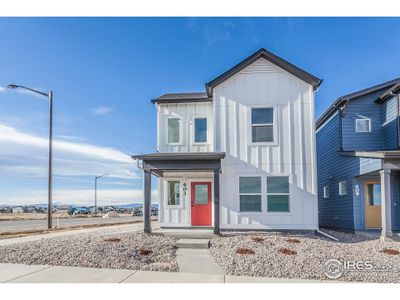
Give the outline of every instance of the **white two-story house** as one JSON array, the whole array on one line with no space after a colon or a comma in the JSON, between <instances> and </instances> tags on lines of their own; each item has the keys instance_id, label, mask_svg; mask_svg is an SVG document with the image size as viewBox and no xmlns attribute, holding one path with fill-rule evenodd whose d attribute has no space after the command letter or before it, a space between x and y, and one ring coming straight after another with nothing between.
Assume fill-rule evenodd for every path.
<instances>
[{"instance_id":1,"label":"white two-story house","mask_svg":"<svg viewBox=\"0 0 400 300\"><path fill-rule=\"evenodd\" d=\"M144 210L145 232L151 232L150 214L151 194L151 174L159 178L159 224L161 228L182 228L205 227L214 228L215 233L225 230L314 230L318 228L316 184L316 159L314 115L314 93L323 81L264 49L256 52L223 74L206 84L206 92L167 94L152 100L156 107L158 127L156 153L133 156L144 170Z\"/></svg>"}]
</instances>

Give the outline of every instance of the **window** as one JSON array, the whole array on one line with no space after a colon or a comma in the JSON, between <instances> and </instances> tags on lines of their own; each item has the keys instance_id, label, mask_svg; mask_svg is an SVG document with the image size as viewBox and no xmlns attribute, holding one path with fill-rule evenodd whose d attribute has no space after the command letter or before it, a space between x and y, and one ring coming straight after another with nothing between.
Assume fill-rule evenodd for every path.
<instances>
[{"instance_id":1,"label":"window","mask_svg":"<svg viewBox=\"0 0 400 300\"><path fill-rule=\"evenodd\" d=\"M346 181L341 181L343 182L339 182L339 195L346 195L347 193L346 189L347 189Z\"/></svg>"},{"instance_id":2,"label":"window","mask_svg":"<svg viewBox=\"0 0 400 300\"><path fill-rule=\"evenodd\" d=\"M178 181L168 181L168 189L167 187L168 193L168 205L180 205L180 182Z\"/></svg>"},{"instance_id":3,"label":"window","mask_svg":"<svg viewBox=\"0 0 400 300\"><path fill-rule=\"evenodd\" d=\"M371 120L369 119L356 119L356 132L370 132L371 130Z\"/></svg>"},{"instance_id":4,"label":"window","mask_svg":"<svg viewBox=\"0 0 400 300\"><path fill-rule=\"evenodd\" d=\"M209 190L209 185L207 184L196 184L194 185L195 191L195 199L194 201L196 205L201 204L208 204L208 200L209 196L208 192Z\"/></svg>"},{"instance_id":5,"label":"window","mask_svg":"<svg viewBox=\"0 0 400 300\"><path fill-rule=\"evenodd\" d=\"M240 207L240 212L261 212L261 177L240 177L239 180Z\"/></svg>"},{"instance_id":6,"label":"window","mask_svg":"<svg viewBox=\"0 0 400 300\"><path fill-rule=\"evenodd\" d=\"M197 143L206 143L207 141L207 118L195 118L194 121L194 142Z\"/></svg>"},{"instance_id":7,"label":"window","mask_svg":"<svg viewBox=\"0 0 400 300\"><path fill-rule=\"evenodd\" d=\"M367 194L368 200L368 205L371 206L381 206L381 185L379 184L367 184L367 190L368 196Z\"/></svg>"},{"instance_id":8,"label":"window","mask_svg":"<svg viewBox=\"0 0 400 300\"><path fill-rule=\"evenodd\" d=\"M268 212L289 212L289 178L286 176L277 176L275 177L267 177L267 192Z\"/></svg>"},{"instance_id":9,"label":"window","mask_svg":"<svg viewBox=\"0 0 400 300\"><path fill-rule=\"evenodd\" d=\"M180 141L180 119L178 118L169 118L168 121L168 143L179 143Z\"/></svg>"},{"instance_id":10,"label":"window","mask_svg":"<svg viewBox=\"0 0 400 300\"><path fill-rule=\"evenodd\" d=\"M252 142L273 142L274 138L274 125L273 108L251 108L251 118Z\"/></svg>"},{"instance_id":11,"label":"window","mask_svg":"<svg viewBox=\"0 0 400 300\"><path fill-rule=\"evenodd\" d=\"M326 199L330 197L329 192L329 186L324 186L323 189L323 198L324 198Z\"/></svg>"}]
</instances>

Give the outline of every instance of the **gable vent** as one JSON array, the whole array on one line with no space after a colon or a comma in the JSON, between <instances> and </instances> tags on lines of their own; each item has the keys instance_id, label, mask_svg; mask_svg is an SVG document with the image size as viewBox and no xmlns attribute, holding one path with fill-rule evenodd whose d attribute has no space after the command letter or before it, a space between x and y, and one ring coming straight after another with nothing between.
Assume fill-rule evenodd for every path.
<instances>
[{"instance_id":1,"label":"gable vent","mask_svg":"<svg viewBox=\"0 0 400 300\"><path fill-rule=\"evenodd\" d=\"M242 74L273 74L280 73L281 69L264 59L260 59L250 65L240 72Z\"/></svg>"}]
</instances>

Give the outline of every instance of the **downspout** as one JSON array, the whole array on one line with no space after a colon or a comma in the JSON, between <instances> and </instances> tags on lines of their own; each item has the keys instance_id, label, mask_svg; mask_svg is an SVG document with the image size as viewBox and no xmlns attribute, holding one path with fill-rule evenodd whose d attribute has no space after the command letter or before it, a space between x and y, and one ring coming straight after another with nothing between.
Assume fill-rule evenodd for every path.
<instances>
[{"instance_id":1,"label":"downspout","mask_svg":"<svg viewBox=\"0 0 400 300\"><path fill-rule=\"evenodd\" d=\"M336 105L335 106L336 109L339 110L339 151L342 152L343 150L343 134L342 121L344 113L344 110L346 105L349 100L347 99L341 99L345 101L344 105L343 105L339 107L340 103L339 103Z\"/></svg>"}]
</instances>

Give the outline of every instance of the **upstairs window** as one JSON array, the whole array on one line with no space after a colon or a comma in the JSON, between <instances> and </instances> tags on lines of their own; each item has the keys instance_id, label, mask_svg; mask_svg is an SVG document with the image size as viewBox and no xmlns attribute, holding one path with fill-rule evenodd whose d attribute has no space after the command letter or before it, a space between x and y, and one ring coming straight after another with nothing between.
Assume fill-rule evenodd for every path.
<instances>
[{"instance_id":1,"label":"upstairs window","mask_svg":"<svg viewBox=\"0 0 400 300\"><path fill-rule=\"evenodd\" d=\"M356 132L371 132L371 120L369 119L356 119Z\"/></svg>"},{"instance_id":2,"label":"upstairs window","mask_svg":"<svg viewBox=\"0 0 400 300\"><path fill-rule=\"evenodd\" d=\"M286 176L275 176L273 177L267 177L267 192L268 212L289 212L289 178Z\"/></svg>"},{"instance_id":3,"label":"upstairs window","mask_svg":"<svg viewBox=\"0 0 400 300\"><path fill-rule=\"evenodd\" d=\"M168 118L168 143L170 144L179 143L180 141L180 119L178 118Z\"/></svg>"},{"instance_id":4,"label":"upstairs window","mask_svg":"<svg viewBox=\"0 0 400 300\"><path fill-rule=\"evenodd\" d=\"M269 107L270 108L251 108L251 116L252 142L274 142L274 125L273 108Z\"/></svg>"},{"instance_id":5,"label":"upstairs window","mask_svg":"<svg viewBox=\"0 0 400 300\"><path fill-rule=\"evenodd\" d=\"M339 182L339 195L346 195L347 193L347 186L346 181L341 181L343 182Z\"/></svg>"},{"instance_id":6,"label":"upstairs window","mask_svg":"<svg viewBox=\"0 0 400 300\"><path fill-rule=\"evenodd\" d=\"M168 200L167 198L168 204L169 206L180 205L180 182L178 181L168 181L167 186L168 184Z\"/></svg>"},{"instance_id":7,"label":"upstairs window","mask_svg":"<svg viewBox=\"0 0 400 300\"><path fill-rule=\"evenodd\" d=\"M206 143L207 141L207 118L195 118L194 121L194 142L197 143Z\"/></svg>"},{"instance_id":8,"label":"upstairs window","mask_svg":"<svg viewBox=\"0 0 400 300\"><path fill-rule=\"evenodd\" d=\"M261 177L239 177L239 183L240 205L240 212L261 212Z\"/></svg>"}]
</instances>

